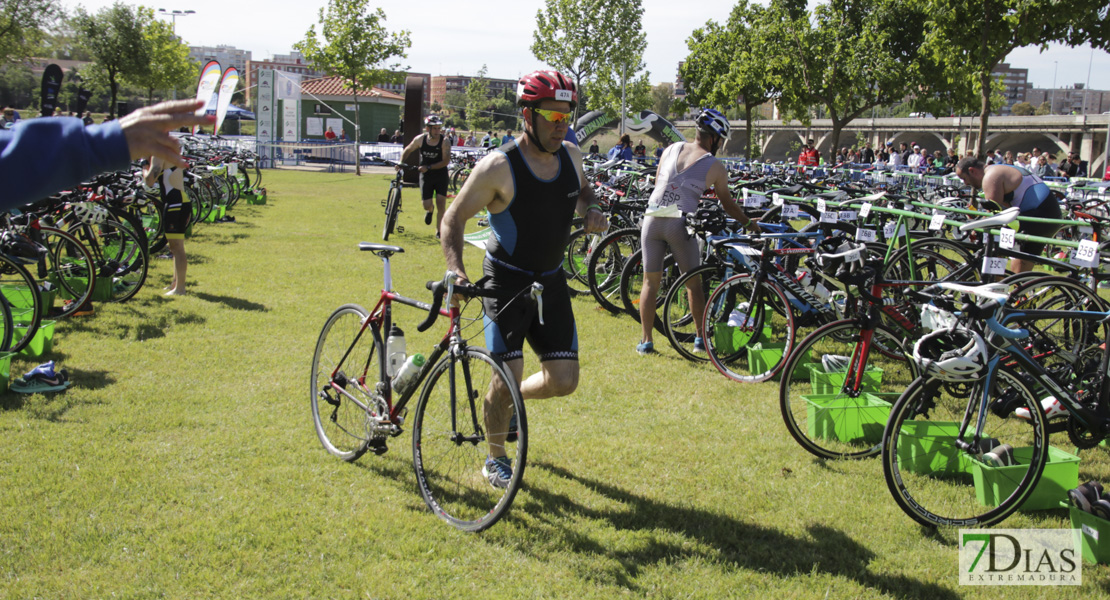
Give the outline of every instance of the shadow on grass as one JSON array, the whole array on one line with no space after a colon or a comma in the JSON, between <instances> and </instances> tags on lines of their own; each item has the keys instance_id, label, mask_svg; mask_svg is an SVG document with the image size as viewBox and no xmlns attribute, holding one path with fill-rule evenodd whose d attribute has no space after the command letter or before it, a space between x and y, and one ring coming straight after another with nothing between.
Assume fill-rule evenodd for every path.
<instances>
[{"instance_id":1,"label":"shadow on grass","mask_svg":"<svg viewBox=\"0 0 1110 600\"><path fill-rule=\"evenodd\" d=\"M202 254L195 253L189 250L188 246L186 246L186 251L187 261L189 265L197 265L206 264L210 262L209 258ZM172 255L167 249L152 258L152 262L163 262L172 264Z\"/></svg>"},{"instance_id":2,"label":"shadow on grass","mask_svg":"<svg viewBox=\"0 0 1110 600\"><path fill-rule=\"evenodd\" d=\"M188 292L192 295L199 299L209 302L223 304L232 309L264 312L269 310L265 305L238 298L217 295L200 292Z\"/></svg>"},{"instance_id":3,"label":"shadow on grass","mask_svg":"<svg viewBox=\"0 0 1110 600\"><path fill-rule=\"evenodd\" d=\"M81 317L67 319L63 327L67 330L77 332L87 332L114 338L141 341L165 337L165 331L179 324L204 324L207 318L198 313L182 311L172 306L161 306L165 304L172 303L172 299L160 295L135 300L123 306L123 318L107 321ZM153 311L141 310L153 307Z\"/></svg>"},{"instance_id":4,"label":"shadow on grass","mask_svg":"<svg viewBox=\"0 0 1110 600\"><path fill-rule=\"evenodd\" d=\"M580 505L572 498L546 487L527 486L529 501L538 503L539 509L529 511L546 531L533 530L534 534L549 538L555 546L587 556L595 555L610 557L618 566L609 570L611 584L642 592L634 580L647 564L671 564L686 557L705 563L723 562L735 568L756 572L767 572L786 578L806 573L823 573L849 579L897 598L945 599L959 597L949 590L929 582L902 576L877 574L869 571L869 565L876 557L875 553L843 532L826 526L814 525L806 529L812 539L793 537L776 530L697 508L678 506L638 496L604 481L595 480L546 462L533 462L531 466L585 487L623 505L624 511ZM697 543L670 542L656 538L649 544L620 548L608 547L574 529L562 526L553 517L561 516L609 522L616 529L649 534L662 528ZM590 577L597 578L603 566L592 560ZM699 550L698 544L710 547L710 552Z\"/></svg>"},{"instance_id":5,"label":"shadow on grass","mask_svg":"<svg viewBox=\"0 0 1110 600\"><path fill-rule=\"evenodd\" d=\"M251 237L250 235L241 233L236 233L231 235L227 239L218 240L211 242L215 245L230 245Z\"/></svg>"}]
</instances>

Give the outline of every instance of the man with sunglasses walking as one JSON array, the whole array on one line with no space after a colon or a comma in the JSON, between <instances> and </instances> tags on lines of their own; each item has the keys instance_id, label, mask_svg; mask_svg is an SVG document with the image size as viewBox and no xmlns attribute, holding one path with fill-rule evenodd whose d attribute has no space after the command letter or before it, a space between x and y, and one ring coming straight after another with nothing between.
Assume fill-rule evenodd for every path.
<instances>
[{"instance_id":1,"label":"man with sunglasses walking","mask_svg":"<svg viewBox=\"0 0 1110 600\"><path fill-rule=\"evenodd\" d=\"M489 279L488 288L506 291L506 297L484 300L486 345L514 375L525 400L567 396L576 389L579 375L577 333L568 289L562 268L574 214L582 215L587 233L607 230L607 222L583 173L581 154L575 145L564 140L577 99L575 82L556 71L540 70L525 76L518 81L517 94L524 125L524 135L499 148L479 162L443 218L443 246L447 268L468 281L463 256L465 222L482 209L487 209L494 236L488 241L482 271ZM513 473L504 449L512 415L508 395L492 388L483 401L489 453L483 473L494 487L506 487ZM535 305L514 293L527 288L534 282L542 283L542 324ZM523 344L526 338L541 363L541 370L524 379Z\"/></svg>"}]
</instances>

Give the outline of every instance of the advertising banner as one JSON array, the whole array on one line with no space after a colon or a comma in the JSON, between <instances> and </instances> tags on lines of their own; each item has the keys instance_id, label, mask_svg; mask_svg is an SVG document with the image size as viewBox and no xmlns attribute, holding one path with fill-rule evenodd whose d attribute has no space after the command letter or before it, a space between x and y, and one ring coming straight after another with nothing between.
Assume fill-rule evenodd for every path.
<instances>
[{"instance_id":1,"label":"advertising banner","mask_svg":"<svg viewBox=\"0 0 1110 600\"><path fill-rule=\"evenodd\" d=\"M220 80L222 74L222 70L218 61L210 61L202 68L198 83L196 99L203 100L205 104L194 113L199 116L204 114L207 106L216 90L217 85ZM194 125L192 133L196 134L199 127Z\"/></svg>"},{"instance_id":2,"label":"advertising banner","mask_svg":"<svg viewBox=\"0 0 1110 600\"><path fill-rule=\"evenodd\" d=\"M219 132L221 126L227 114L228 109L239 80L239 76L237 70L233 67L229 67L223 74L219 87L216 111L216 119L215 132Z\"/></svg>"},{"instance_id":3,"label":"advertising banner","mask_svg":"<svg viewBox=\"0 0 1110 600\"><path fill-rule=\"evenodd\" d=\"M62 68L55 64L50 64L46 68L43 74L41 92L41 116L53 116L57 103L58 96L62 82L63 76Z\"/></svg>"}]
</instances>

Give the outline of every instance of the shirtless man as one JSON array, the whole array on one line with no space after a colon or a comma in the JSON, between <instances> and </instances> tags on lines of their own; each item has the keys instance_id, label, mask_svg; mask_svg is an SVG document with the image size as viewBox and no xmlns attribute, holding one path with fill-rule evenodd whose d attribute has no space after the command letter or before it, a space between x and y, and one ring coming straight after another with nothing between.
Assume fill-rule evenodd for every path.
<instances>
[{"instance_id":1,"label":"shirtless man","mask_svg":"<svg viewBox=\"0 0 1110 600\"><path fill-rule=\"evenodd\" d=\"M966 157L957 164L955 173L966 184L977 190L981 190L986 200L1004 209L1017 206L1021 216L1062 219L1058 201L1041 178L1022 168L1004 164L986 165L976 157ZM1021 233L1050 238L1062 227L1054 223L1021 223ZM1044 250L1045 243L1021 242L1021 251L1030 254L1039 254ZM1010 266L1013 273L1032 270L1033 264L1020 259L1012 259Z\"/></svg>"}]
</instances>

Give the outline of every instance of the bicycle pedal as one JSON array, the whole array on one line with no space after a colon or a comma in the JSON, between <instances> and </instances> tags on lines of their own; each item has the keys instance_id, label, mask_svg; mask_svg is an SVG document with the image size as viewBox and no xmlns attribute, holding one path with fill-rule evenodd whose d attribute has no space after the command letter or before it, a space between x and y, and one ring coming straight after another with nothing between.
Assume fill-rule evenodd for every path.
<instances>
[{"instance_id":1,"label":"bicycle pedal","mask_svg":"<svg viewBox=\"0 0 1110 600\"><path fill-rule=\"evenodd\" d=\"M402 226L397 226L395 229L398 234L402 234L405 232L405 228Z\"/></svg>"},{"instance_id":2,"label":"bicycle pedal","mask_svg":"<svg viewBox=\"0 0 1110 600\"><path fill-rule=\"evenodd\" d=\"M381 205L383 208L386 207L387 201L385 200L381 200Z\"/></svg>"},{"instance_id":3,"label":"bicycle pedal","mask_svg":"<svg viewBox=\"0 0 1110 600\"><path fill-rule=\"evenodd\" d=\"M379 456L383 455L388 451L388 447L384 439L375 438L370 440L369 445L369 449L371 449L375 455Z\"/></svg>"}]
</instances>

